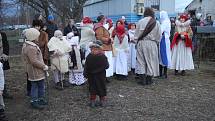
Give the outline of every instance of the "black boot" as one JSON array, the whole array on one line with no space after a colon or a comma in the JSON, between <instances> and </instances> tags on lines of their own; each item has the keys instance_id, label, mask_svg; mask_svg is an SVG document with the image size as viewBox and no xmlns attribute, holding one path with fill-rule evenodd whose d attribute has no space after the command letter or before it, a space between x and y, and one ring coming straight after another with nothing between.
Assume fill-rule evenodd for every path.
<instances>
[{"instance_id":1,"label":"black boot","mask_svg":"<svg viewBox=\"0 0 215 121\"><path fill-rule=\"evenodd\" d=\"M69 87L70 85L69 81L67 80L63 80L63 86L65 87Z\"/></svg>"},{"instance_id":2,"label":"black boot","mask_svg":"<svg viewBox=\"0 0 215 121\"><path fill-rule=\"evenodd\" d=\"M167 66L165 66L164 69L164 77L166 80L167 76Z\"/></svg>"},{"instance_id":3,"label":"black boot","mask_svg":"<svg viewBox=\"0 0 215 121\"><path fill-rule=\"evenodd\" d=\"M146 75L145 74L141 74L140 76L139 74L139 79L136 80L138 80L138 84L142 85L146 85Z\"/></svg>"},{"instance_id":4,"label":"black boot","mask_svg":"<svg viewBox=\"0 0 215 121\"><path fill-rule=\"evenodd\" d=\"M152 80L152 76L146 76L146 85L151 85L153 83Z\"/></svg>"},{"instance_id":5,"label":"black boot","mask_svg":"<svg viewBox=\"0 0 215 121\"><path fill-rule=\"evenodd\" d=\"M106 83L110 83L110 81L106 76L106 81L105 79Z\"/></svg>"},{"instance_id":6,"label":"black boot","mask_svg":"<svg viewBox=\"0 0 215 121\"><path fill-rule=\"evenodd\" d=\"M31 94L31 83L27 78L27 96L29 96L30 98Z\"/></svg>"},{"instance_id":7,"label":"black boot","mask_svg":"<svg viewBox=\"0 0 215 121\"><path fill-rule=\"evenodd\" d=\"M178 70L175 70L175 75L178 75Z\"/></svg>"},{"instance_id":8,"label":"black boot","mask_svg":"<svg viewBox=\"0 0 215 121\"><path fill-rule=\"evenodd\" d=\"M185 70L182 70L181 75L184 76L185 76Z\"/></svg>"},{"instance_id":9,"label":"black boot","mask_svg":"<svg viewBox=\"0 0 215 121\"><path fill-rule=\"evenodd\" d=\"M58 82L55 84L55 88L59 90L63 90L62 82Z\"/></svg>"},{"instance_id":10,"label":"black boot","mask_svg":"<svg viewBox=\"0 0 215 121\"><path fill-rule=\"evenodd\" d=\"M13 95L12 97L8 92L7 87L8 86L4 85L3 96L4 99L13 99Z\"/></svg>"},{"instance_id":11,"label":"black boot","mask_svg":"<svg viewBox=\"0 0 215 121\"><path fill-rule=\"evenodd\" d=\"M5 109L0 109L0 121L8 121L5 115L4 110Z\"/></svg>"},{"instance_id":12,"label":"black boot","mask_svg":"<svg viewBox=\"0 0 215 121\"><path fill-rule=\"evenodd\" d=\"M135 74L135 69L131 69L132 74Z\"/></svg>"},{"instance_id":13,"label":"black boot","mask_svg":"<svg viewBox=\"0 0 215 121\"><path fill-rule=\"evenodd\" d=\"M160 77L164 76L163 75L163 67L164 66L160 65L159 66Z\"/></svg>"}]
</instances>

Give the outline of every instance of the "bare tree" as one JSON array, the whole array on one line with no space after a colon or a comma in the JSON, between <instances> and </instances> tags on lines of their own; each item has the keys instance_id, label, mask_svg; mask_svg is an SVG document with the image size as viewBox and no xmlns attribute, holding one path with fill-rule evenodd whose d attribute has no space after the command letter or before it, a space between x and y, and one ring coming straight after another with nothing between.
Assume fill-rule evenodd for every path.
<instances>
[{"instance_id":1,"label":"bare tree","mask_svg":"<svg viewBox=\"0 0 215 121\"><path fill-rule=\"evenodd\" d=\"M28 5L34 9L35 11L44 13L46 20L49 14L49 13L53 13L58 16L61 20L61 22L65 25L67 19L72 18L76 19L74 20L76 21L80 21L82 17L82 11L84 3L88 0L85 0L51 0L18 0L18 2L24 3Z\"/></svg>"}]
</instances>

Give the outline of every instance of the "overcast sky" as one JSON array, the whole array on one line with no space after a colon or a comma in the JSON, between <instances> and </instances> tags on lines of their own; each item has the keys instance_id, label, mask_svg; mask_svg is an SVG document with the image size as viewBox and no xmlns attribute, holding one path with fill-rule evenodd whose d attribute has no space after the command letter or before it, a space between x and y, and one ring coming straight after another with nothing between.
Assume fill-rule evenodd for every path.
<instances>
[{"instance_id":1,"label":"overcast sky","mask_svg":"<svg viewBox=\"0 0 215 121\"><path fill-rule=\"evenodd\" d=\"M192 2L192 0L176 0L175 5L176 3L176 12L183 12L184 8Z\"/></svg>"}]
</instances>

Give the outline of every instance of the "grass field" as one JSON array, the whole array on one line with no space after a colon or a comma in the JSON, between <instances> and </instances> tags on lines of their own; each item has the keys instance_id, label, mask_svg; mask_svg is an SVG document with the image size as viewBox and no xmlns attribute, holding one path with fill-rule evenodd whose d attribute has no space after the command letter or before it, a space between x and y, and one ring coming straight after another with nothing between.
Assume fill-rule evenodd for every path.
<instances>
[{"instance_id":1,"label":"grass field","mask_svg":"<svg viewBox=\"0 0 215 121\"><path fill-rule=\"evenodd\" d=\"M26 85L26 81L23 65L20 58L14 58L10 60L12 69L6 73L6 77L10 92L14 96L14 100L5 100L6 106L6 113L10 120L11 121L86 121L151 121L159 121L157 120L166 121L213 121L215 117L215 72L214 63L210 64L203 64L199 70L189 71L185 77L179 76L174 76L172 71L169 72L169 78L166 80L156 80L154 84L150 86L141 86L136 83L133 75L130 75L129 80L125 81L118 81L114 79L111 79L112 83L108 84L108 107L92 109L87 106L88 99L87 86L70 87L62 91L59 91L53 88L53 84L50 77L49 94L49 98L50 102L48 107L45 110L41 111L31 109L29 103L29 99L26 95L25 89Z\"/></svg>"},{"instance_id":2,"label":"grass field","mask_svg":"<svg viewBox=\"0 0 215 121\"><path fill-rule=\"evenodd\" d=\"M88 92L87 85L81 86L69 87L62 91L59 91L53 88L54 87L50 76L49 79L50 83L49 88L49 106L45 109L41 111L31 109L29 103L29 99L26 95L26 79L23 64L20 57L14 57L9 60L12 68L4 74L6 74L6 78L10 93L14 96L14 100L5 100L6 108L6 113L10 121L215 121L215 63L209 62L205 62L200 65L200 68L192 71L188 71L186 76L176 76L173 74L173 70L169 70L169 75L168 79L164 80L155 79L154 84L149 86L142 86L137 84L134 78L134 75L130 75L128 80L124 81L118 81L113 78L111 79L111 83L107 85L108 89L108 106L105 108L98 108L92 109L87 106L88 100ZM10 38L11 48L11 55L18 55L21 51L21 43L11 42L17 38Z\"/></svg>"}]
</instances>

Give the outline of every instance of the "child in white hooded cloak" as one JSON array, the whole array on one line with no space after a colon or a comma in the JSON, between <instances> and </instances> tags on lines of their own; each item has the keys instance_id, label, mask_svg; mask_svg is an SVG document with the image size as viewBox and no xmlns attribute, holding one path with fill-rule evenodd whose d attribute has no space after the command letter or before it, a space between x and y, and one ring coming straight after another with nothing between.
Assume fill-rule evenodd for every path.
<instances>
[{"instance_id":1,"label":"child in white hooded cloak","mask_svg":"<svg viewBox=\"0 0 215 121\"><path fill-rule=\"evenodd\" d=\"M85 59L80 57L84 57L80 55L85 53L81 53L79 43L79 38L78 36L74 36L74 35L71 31L68 35L67 33L67 40L72 48L72 51L70 53L71 62L69 72L69 82L74 85L81 85L85 83L85 80L83 75L83 71L82 60Z\"/></svg>"},{"instance_id":2,"label":"child in white hooded cloak","mask_svg":"<svg viewBox=\"0 0 215 121\"><path fill-rule=\"evenodd\" d=\"M68 59L68 54L72 49L69 44L67 40L63 37L63 33L59 30L56 30L54 34L54 38L53 36L48 43L49 53L50 51L51 68L53 72L53 79L56 85L56 89L58 89L62 90L64 86L68 86L68 84L64 79L64 74L69 71L68 68L69 68Z\"/></svg>"}]
</instances>

